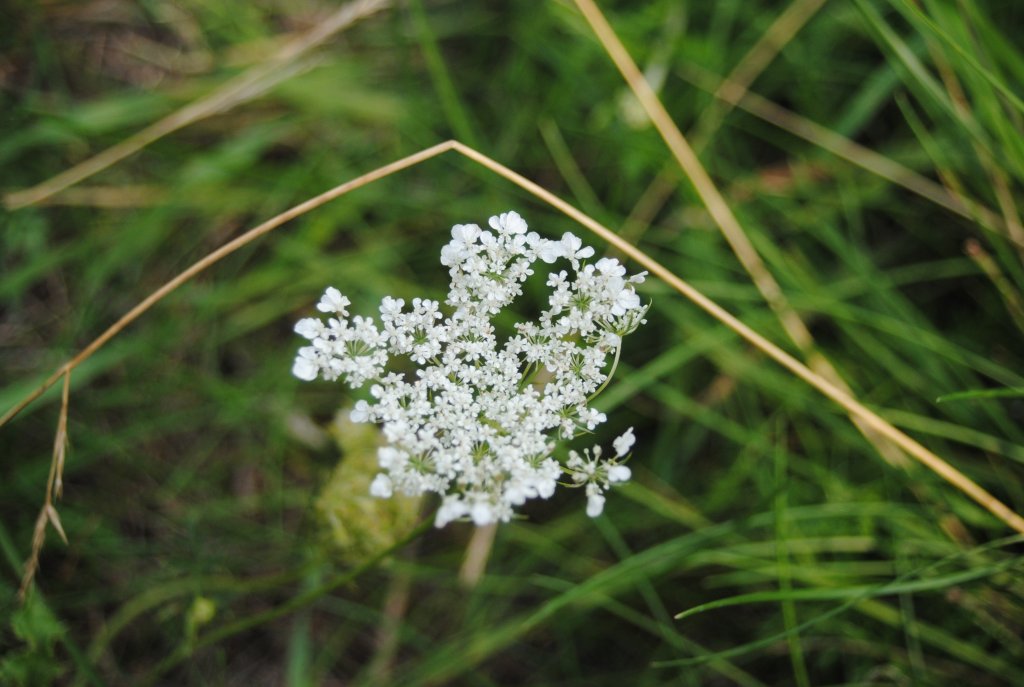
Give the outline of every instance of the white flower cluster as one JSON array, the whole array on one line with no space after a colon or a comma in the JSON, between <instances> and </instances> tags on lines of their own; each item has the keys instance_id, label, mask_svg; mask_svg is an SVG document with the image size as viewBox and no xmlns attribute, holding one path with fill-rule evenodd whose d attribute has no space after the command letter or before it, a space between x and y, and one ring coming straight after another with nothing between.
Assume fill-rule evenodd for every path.
<instances>
[{"instance_id":1,"label":"white flower cluster","mask_svg":"<svg viewBox=\"0 0 1024 687\"><path fill-rule=\"evenodd\" d=\"M608 257L588 264L595 251L569 232L556 242L527 231L526 222L515 211L489 218L490 231L473 224L453 226L451 241L441 250L441 263L450 268L451 284L447 303L454 311L446 317L437 301L415 298L408 309L404 300L387 297L380 303L380 326L370 318L348 316L349 299L330 287L316 307L331 316L326 323L316 318L301 319L294 329L311 343L299 350L292 373L303 380L343 378L354 389L370 381L372 402L357 401L351 420L381 424L388 444L378 450L380 472L370 487L374 496L389 497L395 490L411 495L434 491L443 497L435 525L467 517L478 525L510 520L515 508L533 498L550 498L564 472L572 479L564 484L586 488L588 515L595 517L603 511L605 489L629 479L631 470L623 464L635 440L631 428L613 442L614 455L603 457L599 445L580 454L570 450L564 464L554 457L558 438L572 439L604 422L607 416L588 406L615 370L622 338L643 323L646 310L634 289L647 273L628 276L619 261ZM492 318L520 295L537 258L546 263L567 262L570 268L548 274L549 305L536 322L517 323L513 334L500 344ZM387 368L405 359L416 364L414 378ZM611 371L605 372L608 355L615 353Z\"/></svg>"}]
</instances>

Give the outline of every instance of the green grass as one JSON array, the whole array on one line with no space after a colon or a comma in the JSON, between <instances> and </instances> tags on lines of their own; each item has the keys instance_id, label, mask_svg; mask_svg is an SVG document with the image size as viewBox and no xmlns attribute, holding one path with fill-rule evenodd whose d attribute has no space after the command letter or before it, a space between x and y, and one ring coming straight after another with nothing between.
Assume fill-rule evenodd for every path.
<instances>
[{"instance_id":1,"label":"green grass","mask_svg":"<svg viewBox=\"0 0 1024 687\"><path fill-rule=\"evenodd\" d=\"M473 528L427 529L397 555L360 559L333 546L315 503L350 444L323 433L351 396L341 385L300 383L288 374L299 339L290 330L331 283L367 315L382 295L443 297L447 275L436 259L451 226L514 208L546 236L581 228L464 158L443 156L336 200L234 254L160 303L72 374L68 459L59 509L69 545L49 531L34 592L23 607L14 598L46 483L60 396L52 390L0 431L0 682L16 684L710 685L1015 684L1024 659L1024 549L1004 524L922 466L892 468L839 409L656 281L648 282L649 324L627 340L618 374L597 404L610 415L603 442L635 425L634 483L609 495L604 517L589 520L577 493L560 494L499 531L482 580L466 590L457 577ZM616 230L627 222L636 244L788 351L792 346L652 129L631 120L625 85L570 1L524 4L417 0L358 23L316 51L312 63L256 98L169 135L43 205L0 211L0 413L149 293L230 237L334 185L446 138L456 137L550 189ZM700 156L784 292L859 398L1019 511L1024 510L1024 336L1008 310L1024 290L1024 249L1005 235L1024 203L1023 6L1009 0L852 0L826 3L755 81L752 90L989 208L966 220L737 108L708 137ZM27 188L65 170L269 59L286 33L305 30L334 8L311 3L121 2L106 16L90 5L18 2L0 30L0 191ZM787 7L787 2L600 3L639 65L663 65L662 101L684 132L696 124L712 97L686 80L696 66L723 77ZM662 170L673 185L662 201L636 214L635 206ZM975 239L1003 275L998 285L963 249ZM380 535L378 521L352 523Z\"/></svg>"}]
</instances>

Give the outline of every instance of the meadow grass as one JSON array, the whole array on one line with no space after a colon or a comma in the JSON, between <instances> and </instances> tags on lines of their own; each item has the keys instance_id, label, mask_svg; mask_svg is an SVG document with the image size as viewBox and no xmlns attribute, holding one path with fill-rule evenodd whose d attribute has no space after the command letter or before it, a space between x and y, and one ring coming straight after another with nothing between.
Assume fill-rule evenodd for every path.
<instances>
[{"instance_id":1,"label":"meadow grass","mask_svg":"<svg viewBox=\"0 0 1024 687\"><path fill-rule=\"evenodd\" d=\"M611 417L606 439L632 424L637 428L633 483L610 494L603 517L591 521L573 495L528 507L527 518L498 528L482 577L468 589L457 575L473 536L471 525L413 531L411 544L359 558L335 545L316 502L339 462L356 452L332 419L353 397L338 384L301 385L287 373L299 341L290 328L330 283L361 303L386 295L442 297L447 276L436 260L450 226L514 208L549 237L580 227L541 201L469 160L446 154L358 189L242 248L182 286L75 369L71 377L62 501L56 503L68 545L50 528L34 588L23 605L15 597L47 479L61 407L59 383L0 430L4 467L1 531L4 680L17 684L164 684L639 685L1018 684L1024 660L1021 538L957 488L855 427L843 410L656 279L645 284L651 322L627 340L619 372L597 405ZM618 38L647 75L759 262L753 280L705 207L708 187L693 186L632 96L587 21L572 2L514 5L411 1L313 40L340 7L219 1L78 6L21 4L5 27L0 156L5 191L27 189L219 93L222 105L154 138L106 169L46 198L8 195L0 233L2 413L151 292L239 233L346 180L454 136L517 171L612 229L798 359L821 352L859 400L1017 511L1024 509L1024 359L1018 309L1024 284L1024 239L1018 207L1024 175L1022 9L1012 2L886 0L601 4ZM765 274L813 339L813 349L764 301ZM350 526L405 542L364 512ZM237 97L224 96L249 78L257 87Z\"/></svg>"}]
</instances>

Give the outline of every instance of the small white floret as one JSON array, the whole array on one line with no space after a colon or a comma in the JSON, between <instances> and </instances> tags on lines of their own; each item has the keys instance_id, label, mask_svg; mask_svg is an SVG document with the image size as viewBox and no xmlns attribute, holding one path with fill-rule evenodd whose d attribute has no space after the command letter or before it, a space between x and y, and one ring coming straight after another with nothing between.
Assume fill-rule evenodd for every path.
<instances>
[{"instance_id":1,"label":"small white floret","mask_svg":"<svg viewBox=\"0 0 1024 687\"><path fill-rule=\"evenodd\" d=\"M449 495L445 497L435 517L435 526L439 528L443 527L450 522L462 517L467 514L469 509L465 502L456 495Z\"/></svg>"},{"instance_id":2,"label":"small white floret","mask_svg":"<svg viewBox=\"0 0 1024 687\"><path fill-rule=\"evenodd\" d=\"M611 309L612 315L620 316L624 314L628 311L640 307L640 298L632 289L624 288L617 294Z\"/></svg>"},{"instance_id":3,"label":"small white floret","mask_svg":"<svg viewBox=\"0 0 1024 687\"><path fill-rule=\"evenodd\" d=\"M350 412L349 417L352 422L359 423L366 423L369 419L369 413L370 407L366 400L360 400L355 403L354 407Z\"/></svg>"},{"instance_id":4,"label":"small white floret","mask_svg":"<svg viewBox=\"0 0 1024 687\"><path fill-rule=\"evenodd\" d=\"M633 431L633 427L631 427L613 441L613 447L616 452L616 457L620 458L626 455L630 451L636 440Z\"/></svg>"},{"instance_id":5,"label":"small white floret","mask_svg":"<svg viewBox=\"0 0 1024 687\"><path fill-rule=\"evenodd\" d=\"M554 263L557 259L565 256L565 248L561 242L548 240L542 240L537 249L538 257L544 262L549 264Z\"/></svg>"},{"instance_id":6,"label":"small white floret","mask_svg":"<svg viewBox=\"0 0 1024 687\"><path fill-rule=\"evenodd\" d=\"M326 331L322 321L316 318L305 318L298 321L294 327L294 331L305 338L312 341L320 336Z\"/></svg>"},{"instance_id":7,"label":"small white floret","mask_svg":"<svg viewBox=\"0 0 1024 687\"><path fill-rule=\"evenodd\" d=\"M292 370L292 374L296 377L304 381L312 381L316 379L320 368L311 360L304 357L300 356L295 359Z\"/></svg>"},{"instance_id":8,"label":"small white floret","mask_svg":"<svg viewBox=\"0 0 1024 687\"><path fill-rule=\"evenodd\" d=\"M371 495L378 498L390 498L393 493L393 486L389 476L382 474L378 474L371 483L370 490Z\"/></svg>"},{"instance_id":9,"label":"small white floret","mask_svg":"<svg viewBox=\"0 0 1024 687\"><path fill-rule=\"evenodd\" d=\"M385 446L378 449L378 463L381 468L389 470L399 467L402 457L402 453L398 450L391 446Z\"/></svg>"},{"instance_id":10,"label":"small white floret","mask_svg":"<svg viewBox=\"0 0 1024 687\"><path fill-rule=\"evenodd\" d=\"M588 258L594 256L594 249L588 246L584 247L580 238L569 232L565 232L562 237L561 242L563 246L564 255L571 260L578 260Z\"/></svg>"},{"instance_id":11,"label":"small white floret","mask_svg":"<svg viewBox=\"0 0 1024 687\"><path fill-rule=\"evenodd\" d=\"M596 269L602 274L606 276L618 277L622 277L626 271L624 266L620 264L618 260L614 258L601 258L595 265Z\"/></svg>"},{"instance_id":12,"label":"small white floret","mask_svg":"<svg viewBox=\"0 0 1024 687\"><path fill-rule=\"evenodd\" d=\"M481 233L480 227L475 224L458 225L458 224L453 226L451 233L453 241L459 242L468 246L474 243Z\"/></svg>"},{"instance_id":13,"label":"small white floret","mask_svg":"<svg viewBox=\"0 0 1024 687\"><path fill-rule=\"evenodd\" d=\"M495 512L491 504L481 501L477 501L472 507L470 511L470 516L475 525L482 526L496 522Z\"/></svg>"},{"instance_id":14,"label":"small white floret","mask_svg":"<svg viewBox=\"0 0 1024 687\"><path fill-rule=\"evenodd\" d=\"M625 482L629 480L631 476L631 469L624 465L614 465L609 467L607 473L609 483L615 484Z\"/></svg>"},{"instance_id":15,"label":"small white floret","mask_svg":"<svg viewBox=\"0 0 1024 687\"><path fill-rule=\"evenodd\" d=\"M526 223L520 215L514 211L510 211L497 216L492 216L489 220L489 225L494 229L502 233L519 234L525 234L528 228Z\"/></svg>"},{"instance_id":16,"label":"small white floret","mask_svg":"<svg viewBox=\"0 0 1024 687\"><path fill-rule=\"evenodd\" d=\"M337 313L345 316L349 315L346 309L349 304L350 306L350 301L347 297L343 296L337 288L332 287L328 287L320 301L317 305L317 309L325 313Z\"/></svg>"}]
</instances>

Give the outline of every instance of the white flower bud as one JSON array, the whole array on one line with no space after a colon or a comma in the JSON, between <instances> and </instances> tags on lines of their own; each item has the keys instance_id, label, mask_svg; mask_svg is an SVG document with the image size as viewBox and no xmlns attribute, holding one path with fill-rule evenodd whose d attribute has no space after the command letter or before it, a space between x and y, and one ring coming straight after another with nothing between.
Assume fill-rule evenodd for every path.
<instances>
[{"instance_id":1,"label":"white flower bud","mask_svg":"<svg viewBox=\"0 0 1024 687\"><path fill-rule=\"evenodd\" d=\"M595 493L588 496L587 499L586 514L592 518L597 517L602 514L606 498L601 494Z\"/></svg>"}]
</instances>

